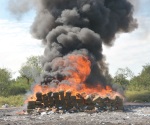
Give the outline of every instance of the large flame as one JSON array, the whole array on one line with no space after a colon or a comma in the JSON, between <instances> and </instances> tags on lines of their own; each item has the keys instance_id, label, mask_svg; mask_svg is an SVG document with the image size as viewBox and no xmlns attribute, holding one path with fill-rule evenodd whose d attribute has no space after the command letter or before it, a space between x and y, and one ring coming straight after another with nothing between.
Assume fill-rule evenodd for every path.
<instances>
[{"instance_id":1,"label":"large flame","mask_svg":"<svg viewBox=\"0 0 150 125\"><path fill-rule=\"evenodd\" d=\"M73 96L78 94L85 93L86 95L93 94L97 94L101 96L99 97L107 97L114 98L119 95L118 93L113 91L113 89L109 86L105 86L105 87L100 84L96 84L95 86L91 87L92 86L88 87L85 83L85 82L91 71L91 63L87 56L79 55L70 55L68 56L67 57L67 61L65 60L61 60L61 65L62 63L64 68L65 67L63 70L63 72L66 72L70 74L63 79L57 86L58 87L52 87L49 85L44 85L36 84L34 87L33 91L33 95L32 95L25 101L27 102L33 100L31 101L35 101L36 99L36 93L41 92L39 93L46 94L49 92L58 92L62 90L66 92L67 91L71 91ZM70 67L74 67L72 69L70 68L66 68L66 66ZM55 65L59 66L59 65L58 61ZM68 82L69 84L66 84L66 80Z\"/></svg>"}]
</instances>

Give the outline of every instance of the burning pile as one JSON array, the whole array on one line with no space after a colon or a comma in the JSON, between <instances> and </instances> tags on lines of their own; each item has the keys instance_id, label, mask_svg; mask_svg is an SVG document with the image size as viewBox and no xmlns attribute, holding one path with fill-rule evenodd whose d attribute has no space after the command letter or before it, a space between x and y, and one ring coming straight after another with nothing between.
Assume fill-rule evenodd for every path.
<instances>
[{"instance_id":1,"label":"burning pile","mask_svg":"<svg viewBox=\"0 0 150 125\"><path fill-rule=\"evenodd\" d=\"M31 28L31 32L34 37L41 40L45 46L45 50L42 59L43 72L41 81L42 85L36 85L35 88L38 86L39 89L33 89L33 95L27 100L29 104L28 108L54 106L58 108L59 106L63 107L65 105L66 109L71 108L74 106L78 108L83 107L78 105L93 106L100 108L104 106L97 106L102 102L107 107L111 107L115 109L115 106L109 106L114 105L113 101L117 105L118 101L116 101L118 97L118 90L111 85L107 80L107 76L109 76L107 65L106 65L104 56L102 53L102 44L109 46L113 45L113 42L115 38L117 33L123 32L127 33L134 30L137 26L136 19L133 18L133 7L129 0L29 0L17 1L22 3L16 8L11 6L11 10L15 13L17 9L21 12L17 12L18 13L24 12L28 9L33 5L37 12L37 15L33 24ZM65 99L61 99L58 94L61 89L65 92ZM98 102L94 100L96 99L98 94ZM86 92L85 97L81 94ZM69 90L71 93L67 96ZM36 95L40 95L40 101L38 96ZM87 99L88 95L91 97ZM38 92L43 94L37 94ZM77 95L82 95L78 97ZM109 97L110 99L106 98Z\"/></svg>"},{"instance_id":2,"label":"burning pile","mask_svg":"<svg viewBox=\"0 0 150 125\"><path fill-rule=\"evenodd\" d=\"M85 93L79 94L75 95L77 96L73 96L72 97L71 92L67 91L69 92L64 93L64 91L59 91L61 92L50 92L46 94L42 95L42 93L36 93L36 101L29 101L28 103L28 107L27 112L30 113L34 111L34 109L37 109L39 111L38 109L46 109L47 107L47 111L50 111L63 113L67 111L68 112L84 112L88 111L99 112L109 110L107 111L123 110L123 100L119 97L117 95L115 99L109 99L108 97L104 98L102 98L98 95L97 94L87 95L87 97Z\"/></svg>"},{"instance_id":3,"label":"burning pile","mask_svg":"<svg viewBox=\"0 0 150 125\"><path fill-rule=\"evenodd\" d=\"M56 109L56 111L62 110L63 112L68 111L73 111L71 110L79 111L83 111L92 110L97 111L112 110L110 111L118 110L122 110L123 108L123 103L122 96L118 93L113 90L109 85L105 86L105 87L100 84L98 84L94 86L88 86L84 83L91 71L91 62L88 58L88 57L80 54L72 55L74 54L70 54L58 60L53 60L55 65L56 70L57 69L62 69L63 72L66 72L70 75L63 77L65 78L58 79L51 77L46 77L41 83L41 85L36 85L33 90L34 94L30 97L29 97L27 101L28 103L28 109L29 113L33 109L38 108L42 109L49 108L49 110ZM68 84L65 84L67 80ZM72 69L70 68L73 67ZM96 108L97 110L94 109Z\"/></svg>"}]
</instances>

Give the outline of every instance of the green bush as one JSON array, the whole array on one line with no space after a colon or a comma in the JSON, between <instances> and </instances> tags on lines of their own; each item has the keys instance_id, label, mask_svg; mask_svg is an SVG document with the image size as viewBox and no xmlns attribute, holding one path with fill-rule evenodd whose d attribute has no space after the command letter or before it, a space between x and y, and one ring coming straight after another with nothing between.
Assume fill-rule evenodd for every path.
<instances>
[{"instance_id":1,"label":"green bush","mask_svg":"<svg viewBox=\"0 0 150 125\"><path fill-rule=\"evenodd\" d=\"M11 85L8 89L6 94L5 92L6 96L13 95L25 94L26 92L26 86L22 85L23 86L16 84L12 84L14 85Z\"/></svg>"},{"instance_id":2,"label":"green bush","mask_svg":"<svg viewBox=\"0 0 150 125\"><path fill-rule=\"evenodd\" d=\"M140 90L142 91L126 91L125 96L126 94L126 98L128 102L150 102L150 91L142 90L144 91Z\"/></svg>"},{"instance_id":3,"label":"green bush","mask_svg":"<svg viewBox=\"0 0 150 125\"><path fill-rule=\"evenodd\" d=\"M22 106L24 103L24 96L22 95L18 95L16 96L12 96L6 97L0 96L0 106L5 105L3 104L7 104L11 106L11 105L16 106Z\"/></svg>"},{"instance_id":4,"label":"green bush","mask_svg":"<svg viewBox=\"0 0 150 125\"><path fill-rule=\"evenodd\" d=\"M18 82L14 81L16 82L14 82L10 84L8 85L10 86L5 87L5 88L0 94L0 96L8 96L17 95L24 94L29 90L30 86L30 83L29 85L24 83Z\"/></svg>"}]
</instances>

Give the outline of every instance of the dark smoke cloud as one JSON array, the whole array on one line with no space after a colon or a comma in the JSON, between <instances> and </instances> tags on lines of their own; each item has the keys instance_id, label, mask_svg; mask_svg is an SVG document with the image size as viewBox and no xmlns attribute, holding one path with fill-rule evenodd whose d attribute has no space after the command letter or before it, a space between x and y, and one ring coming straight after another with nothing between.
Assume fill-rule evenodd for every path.
<instances>
[{"instance_id":1,"label":"dark smoke cloud","mask_svg":"<svg viewBox=\"0 0 150 125\"><path fill-rule=\"evenodd\" d=\"M55 65L53 62L54 59L66 56L68 54L75 53L73 54L80 53L86 53L86 55L90 57L90 61L92 62L91 69L91 73L85 82L89 84L100 83L106 84L105 75L108 71L102 51L102 43L109 46L113 45L113 42L117 33L133 31L137 26L136 19L133 18L133 5L127 0L31 0L32 6L36 7L37 14L33 23L31 27L31 33L35 38L43 40L46 46L42 62L47 75L43 76L51 77L55 75L61 77L64 75L60 69L57 69L57 71L53 72L53 66ZM20 8L18 12L21 12ZM13 5L14 10L16 9ZM26 9L25 4L25 11Z\"/></svg>"},{"instance_id":2,"label":"dark smoke cloud","mask_svg":"<svg viewBox=\"0 0 150 125\"><path fill-rule=\"evenodd\" d=\"M49 27L49 31L55 27L59 25L66 25L79 27L81 28L86 27L93 30L95 32L99 34L103 40L104 43L110 45L112 44L112 40L115 38L115 34L118 32L127 32L131 31L137 26L136 21L132 16L133 12L133 6L126 0L74 0L43 0L45 1L39 0L38 5L40 4L39 8L37 8L38 12L38 14L35 21L33 25L33 29L38 24L40 28L40 32L44 32L46 34L44 35L39 36L39 31L37 30L32 30L32 33L36 34L35 36L40 39L45 39L45 37L48 34L43 27L43 25L40 25L39 20L37 20L44 16L45 14L45 10L49 12L50 17L55 19L55 21L50 21L45 22L43 19L43 23L44 21L46 26L48 22Z\"/></svg>"}]
</instances>

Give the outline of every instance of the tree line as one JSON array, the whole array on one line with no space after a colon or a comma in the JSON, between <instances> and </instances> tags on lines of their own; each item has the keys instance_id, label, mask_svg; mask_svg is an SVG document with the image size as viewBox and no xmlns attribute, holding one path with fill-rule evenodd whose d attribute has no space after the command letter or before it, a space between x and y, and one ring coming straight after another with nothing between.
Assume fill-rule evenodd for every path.
<instances>
[{"instance_id":1,"label":"tree line","mask_svg":"<svg viewBox=\"0 0 150 125\"><path fill-rule=\"evenodd\" d=\"M20 74L21 75L14 79L12 77L12 73L6 68L0 68L0 96L7 96L14 95L25 94L30 88L32 83L36 81L37 78L39 78L40 74L42 71L40 60L40 56L32 56L26 59L28 60L23 64L22 65L19 71Z\"/></svg>"},{"instance_id":2,"label":"tree line","mask_svg":"<svg viewBox=\"0 0 150 125\"><path fill-rule=\"evenodd\" d=\"M137 91L150 90L150 64L145 64L142 68L142 70L136 77L133 73L129 68L119 68L116 73L114 77L113 76L112 80L114 84L118 84L125 90L133 91Z\"/></svg>"},{"instance_id":3,"label":"tree line","mask_svg":"<svg viewBox=\"0 0 150 125\"><path fill-rule=\"evenodd\" d=\"M27 59L27 60L21 67L19 71L20 74L21 75L14 79L12 78L12 74L8 69L4 68L0 68L0 96L6 96L15 95L24 94L29 90L32 83L36 82L36 79L39 78L40 75L42 71L42 67L40 61L40 56L32 56L28 58ZM132 71L128 68L119 68L116 72L114 77L113 77L109 74L107 79L113 84L116 84L120 86L123 90L134 91L150 90L150 64L147 64L143 66L142 70L139 74L135 76Z\"/></svg>"}]
</instances>

